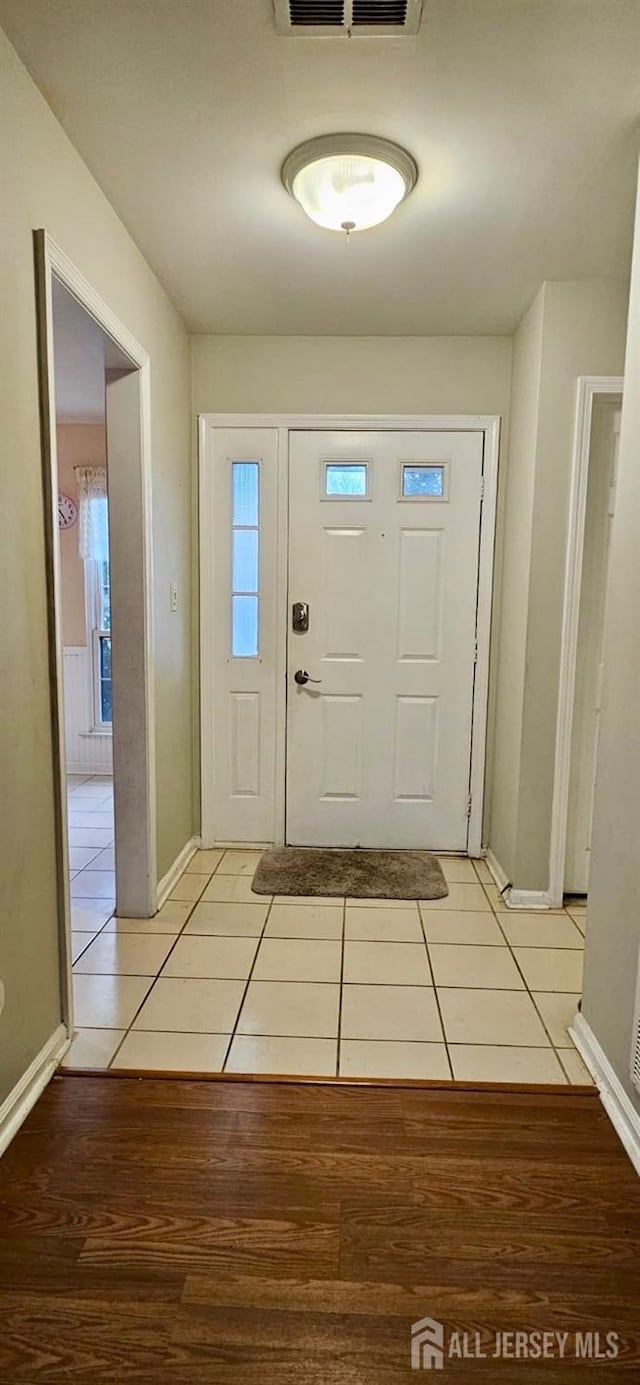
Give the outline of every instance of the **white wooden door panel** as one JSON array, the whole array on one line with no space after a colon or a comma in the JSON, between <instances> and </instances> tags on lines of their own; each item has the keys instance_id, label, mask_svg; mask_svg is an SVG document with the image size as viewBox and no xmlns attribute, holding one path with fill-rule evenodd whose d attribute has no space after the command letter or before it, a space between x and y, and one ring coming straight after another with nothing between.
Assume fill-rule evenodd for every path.
<instances>
[{"instance_id":1,"label":"white wooden door panel","mask_svg":"<svg viewBox=\"0 0 640 1385\"><path fill-rule=\"evenodd\" d=\"M213 629L205 633L211 644L215 673L212 706L203 708L203 743L212 763L204 768L213 785L213 836L217 841L268 842L274 838L275 734L276 713L276 628L277 432L275 428L216 428L206 459L207 472L203 479L202 560L212 594ZM236 468L251 469L246 495ZM212 555L206 540L214 535ZM237 488L234 502L234 474Z\"/></svg>"},{"instance_id":2,"label":"white wooden door panel","mask_svg":"<svg viewBox=\"0 0 640 1385\"><path fill-rule=\"evenodd\" d=\"M464 851L467 843L483 449L483 433L391 432L305 432L290 434L289 599L309 602L310 621L308 633L288 633L287 789L287 840L293 843L344 846L428 847ZM327 467L343 468L344 484L362 484L362 494L326 496ZM408 487L441 485L443 494L403 494L403 468L409 468ZM300 668L321 682L297 686L293 675Z\"/></svg>"}]
</instances>

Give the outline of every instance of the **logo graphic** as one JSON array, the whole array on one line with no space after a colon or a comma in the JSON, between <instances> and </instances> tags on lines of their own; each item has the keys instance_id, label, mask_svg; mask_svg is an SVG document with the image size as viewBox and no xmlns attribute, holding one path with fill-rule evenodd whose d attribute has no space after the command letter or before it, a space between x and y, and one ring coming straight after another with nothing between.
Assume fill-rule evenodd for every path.
<instances>
[{"instance_id":1,"label":"logo graphic","mask_svg":"<svg viewBox=\"0 0 640 1385\"><path fill-rule=\"evenodd\" d=\"M444 1363L444 1328L443 1324L426 1316L412 1325L411 1334L411 1366L412 1370L429 1369L443 1369Z\"/></svg>"}]
</instances>

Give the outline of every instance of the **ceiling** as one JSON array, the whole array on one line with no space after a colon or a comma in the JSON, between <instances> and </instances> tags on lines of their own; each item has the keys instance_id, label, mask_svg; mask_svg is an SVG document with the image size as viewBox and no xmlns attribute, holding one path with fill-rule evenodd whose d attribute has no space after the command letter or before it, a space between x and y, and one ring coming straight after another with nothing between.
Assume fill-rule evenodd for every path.
<instances>
[{"instance_id":1,"label":"ceiling","mask_svg":"<svg viewBox=\"0 0 640 1385\"><path fill-rule=\"evenodd\" d=\"M194 332L231 333L370 334L511 333L542 279L628 276L640 115L640 3L636 0L426 0L420 35L392 39L279 37L269 0L32 0L0 0L0 21L56 114ZM346 241L313 225L280 186L279 168L291 146L318 133L356 128L405 143L421 167L418 187L388 223Z\"/></svg>"}]
</instances>

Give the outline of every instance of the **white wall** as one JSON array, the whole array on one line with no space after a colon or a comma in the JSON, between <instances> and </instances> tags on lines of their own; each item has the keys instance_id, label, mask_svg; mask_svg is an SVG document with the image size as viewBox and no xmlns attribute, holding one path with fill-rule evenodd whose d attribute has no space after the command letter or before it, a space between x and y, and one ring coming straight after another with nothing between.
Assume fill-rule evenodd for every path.
<instances>
[{"instance_id":1,"label":"white wall","mask_svg":"<svg viewBox=\"0 0 640 1385\"><path fill-rule=\"evenodd\" d=\"M43 507L40 444L33 229L44 227L149 352L151 361L153 515L156 607L155 691L157 724L158 868L162 876L192 833L190 564L189 347L186 329L161 286L0 31L0 167L2 178L2 315L0 319L0 411L4 474L11 476L0 518L0 565L3 591L12 595L4 605L0 663L2 722L0 741L3 823L0 839L0 975L6 987L5 1009L0 1017L0 1103L58 1025L61 1014ZM169 613L169 581L178 581L181 608L175 617Z\"/></svg>"},{"instance_id":2,"label":"white wall","mask_svg":"<svg viewBox=\"0 0 640 1385\"><path fill-rule=\"evenodd\" d=\"M515 888L546 892L548 882L564 573L577 378L581 375L622 375L628 298L628 285L617 281L589 280L545 283L535 301L524 338L516 337L513 420L507 466L507 523L505 527L504 574L499 639L498 707L495 730L498 753L493 798L491 846Z\"/></svg>"},{"instance_id":3,"label":"white wall","mask_svg":"<svg viewBox=\"0 0 640 1385\"><path fill-rule=\"evenodd\" d=\"M501 467L505 456L508 425L512 341L506 337L225 337L197 336L192 338L192 397L194 414L212 412L485 414L501 416ZM490 678L485 822L490 812L492 756L491 732L495 678ZM499 602L503 480L499 483L494 599L496 611ZM195 745L194 778L198 776L198 749Z\"/></svg>"},{"instance_id":4,"label":"white wall","mask_svg":"<svg viewBox=\"0 0 640 1385\"><path fill-rule=\"evenodd\" d=\"M630 1083L629 1066L635 990L640 944L640 862L639 839L640 809L640 468L638 461L640 438L640 196L636 216L615 513L612 529L605 640L604 686L596 780L582 1013L639 1113L640 1099Z\"/></svg>"}]
</instances>

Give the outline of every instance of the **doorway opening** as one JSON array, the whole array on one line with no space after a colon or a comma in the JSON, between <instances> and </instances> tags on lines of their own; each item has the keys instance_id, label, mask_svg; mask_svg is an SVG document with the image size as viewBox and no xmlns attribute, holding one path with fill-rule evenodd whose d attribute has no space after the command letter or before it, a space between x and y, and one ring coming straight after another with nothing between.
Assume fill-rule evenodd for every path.
<instances>
[{"instance_id":1,"label":"doorway opening","mask_svg":"<svg viewBox=\"0 0 640 1385\"><path fill-rule=\"evenodd\" d=\"M101 1025L94 998L73 995L72 963L98 945L97 935L109 927L113 915L142 918L153 916L157 905L153 736L150 507L147 355L49 237L42 231L35 233L50 639L51 685L56 784L58 883L65 1018L68 1028Z\"/></svg>"},{"instance_id":2,"label":"doorway opening","mask_svg":"<svg viewBox=\"0 0 640 1385\"><path fill-rule=\"evenodd\" d=\"M620 377L583 377L578 380L576 420L564 604L550 869L549 902L552 908L561 906L565 897L584 902L588 895L590 853L602 689L603 651L607 595L610 539L615 507L618 444L623 383Z\"/></svg>"}]
</instances>

